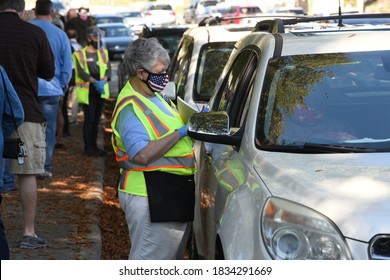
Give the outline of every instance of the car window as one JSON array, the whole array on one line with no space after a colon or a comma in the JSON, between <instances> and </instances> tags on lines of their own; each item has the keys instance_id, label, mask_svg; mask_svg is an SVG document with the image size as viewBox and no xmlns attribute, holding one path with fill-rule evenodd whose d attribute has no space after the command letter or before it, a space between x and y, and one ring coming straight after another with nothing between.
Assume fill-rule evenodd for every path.
<instances>
[{"instance_id":1,"label":"car window","mask_svg":"<svg viewBox=\"0 0 390 280\"><path fill-rule=\"evenodd\" d=\"M266 74L260 107L259 123L257 135L263 145L301 145L305 143L332 144L346 142L350 145L365 148L369 147L378 148L387 143L390 138L390 126L381 124L387 123L390 118L390 52L339 53L308 55L302 55L283 57L271 60Z\"/></svg>"},{"instance_id":2,"label":"car window","mask_svg":"<svg viewBox=\"0 0 390 280\"><path fill-rule=\"evenodd\" d=\"M241 7L240 9L240 13L243 14L248 14L248 15L252 14L261 13L261 12L260 8L256 7Z\"/></svg>"},{"instance_id":3,"label":"car window","mask_svg":"<svg viewBox=\"0 0 390 280\"><path fill-rule=\"evenodd\" d=\"M228 113L231 127L240 127L243 123L242 117L243 119L246 114L253 85L254 77L258 60L256 55L251 50L245 50L237 56L225 77L220 90L216 99L217 106L216 110L221 111L225 111Z\"/></svg>"},{"instance_id":4,"label":"car window","mask_svg":"<svg viewBox=\"0 0 390 280\"><path fill-rule=\"evenodd\" d=\"M197 71L195 77L195 82L194 86L193 99L196 101L208 101L212 95L214 91L215 86L220 75L232 51L234 44L233 42L224 42L222 43L215 43L205 44L201 49L199 54L199 58L197 64Z\"/></svg>"},{"instance_id":5,"label":"car window","mask_svg":"<svg viewBox=\"0 0 390 280\"><path fill-rule=\"evenodd\" d=\"M149 10L172 10L172 7L170 5L156 4L155 5L151 5L148 9Z\"/></svg>"},{"instance_id":6,"label":"car window","mask_svg":"<svg viewBox=\"0 0 390 280\"><path fill-rule=\"evenodd\" d=\"M124 26L122 27L117 27L105 28L99 27L105 31L105 37L123 37L130 36L129 29Z\"/></svg>"},{"instance_id":7,"label":"car window","mask_svg":"<svg viewBox=\"0 0 390 280\"><path fill-rule=\"evenodd\" d=\"M154 37L158 39L158 40L165 49L168 50L169 56L172 58L174 54L178 47L181 37L181 35L175 34L168 35L164 34L158 34L158 32L155 33L157 34L152 37Z\"/></svg>"},{"instance_id":8,"label":"car window","mask_svg":"<svg viewBox=\"0 0 390 280\"><path fill-rule=\"evenodd\" d=\"M95 23L97 24L110 23L119 22L123 22L123 18L119 17L97 17Z\"/></svg>"},{"instance_id":9,"label":"car window","mask_svg":"<svg viewBox=\"0 0 390 280\"><path fill-rule=\"evenodd\" d=\"M188 38L183 38L182 42L179 47L176 56L173 60L174 64L170 66L172 70L169 70L170 75L172 80L176 83L176 92L177 96L179 96L184 99L185 92L188 75L194 44L192 39Z\"/></svg>"},{"instance_id":10,"label":"car window","mask_svg":"<svg viewBox=\"0 0 390 280\"><path fill-rule=\"evenodd\" d=\"M121 12L122 16L127 17L137 17L141 18L142 17L142 13L140 12L122 12L122 14Z\"/></svg>"}]
</instances>

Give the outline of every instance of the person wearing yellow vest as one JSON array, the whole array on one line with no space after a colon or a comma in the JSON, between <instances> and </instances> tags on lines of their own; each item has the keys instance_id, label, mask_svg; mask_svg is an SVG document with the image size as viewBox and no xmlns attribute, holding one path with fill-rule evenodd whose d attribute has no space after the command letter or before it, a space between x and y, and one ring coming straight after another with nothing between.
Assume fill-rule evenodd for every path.
<instances>
[{"instance_id":1,"label":"person wearing yellow vest","mask_svg":"<svg viewBox=\"0 0 390 280\"><path fill-rule=\"evenodd\" d=\"M78 103L82 105L84 116L83 133L85 153L89 156L102 156L107 155L105 151L97 147L97 143L98 129L104 105L104 100L108 98L110 94L108 81L111 79L111 66L107 50L102 48L101 37L104 32L94 25L87 28L87 37L88 45L82 49L74 52L72 56L75 67L75 82L76 94Z\"/></svg>"},{"instance_id":2,"label":"person wearing yellow vest","mask_svg":"<svg viewBox=\"0 0 390 280\"><path fill-rule=\"evenodd\" d=\"M165 86L169 78L166 71L170 61L169 54L155 38L140 38L130 43L125 53L124 62L129 75L129 79L119 94L112 117L112 145L116 155L116 160L120 169L120 179L118 185L118 197L127 222L131 244L129 259L172 259L183 258L184 247L187 242L189 226L194 216L195 190L193 178L196 170L195 165L192 141L187 135L187 128L173 104L169 104L160 93Z\"/></svg>"}]
</instances>

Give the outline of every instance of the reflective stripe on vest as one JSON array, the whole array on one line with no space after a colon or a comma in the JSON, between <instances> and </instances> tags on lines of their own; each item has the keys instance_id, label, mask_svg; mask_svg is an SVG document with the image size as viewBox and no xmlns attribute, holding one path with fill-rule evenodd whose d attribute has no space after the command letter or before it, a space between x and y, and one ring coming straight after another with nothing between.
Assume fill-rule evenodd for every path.
<instances>
[{"instance_id":1,"label":"reflective stripe on vest","mask_svg":"<svg viewBox=\"0 0 390 280\"><path fill-rule=\"evenodd\" d=\"M186 157L164 157L159 159L152 163L147 166L141 165L136 164L130 161L128 157L124 152L119 150L117 154L117 158L127 158L127 160L122 160L118 161L118 166L123 169L127 170L142 171L147 171L158 170L162 168L194 168L194 156L193 154Z\"/></svg>"},{"instance_id":2,"label":"reflective stripe on vest","mask_svg":"<svg viewBox=\"0 0 390 280\"><path fill-rule=\"evenodd\" d=\"M81 87L85 89L89 89L89 83L87 82L76 82L76 85L79 87Z\"/></svg>"},{"instance_id":3,"label":"reflective stripe on vest","mask_svg":"<svg viewBox=\"0 0 390 280\"><path fill-rule=\"evenodd\" d=\"M122 99L116 108L117 108L114 113L113 115L113 119L115 118L119 108L120 108L126 104L131 100L132 100L139 109L146 115L149 122L155 133L158 137L160 137L170 131L169 130L168 127L162 122L160 120L152 111L152 110L147 107L146 104L143 103L141 99L140 99L136 96L129 96Z\"/></svg>"},{"instance_id":4,"label":"reflective stripe on vest","mask_svg":"<svg viewBox=\"0 0 390 280\"><path fill-rule=\"evenodd\" d=\"M156 140L167 135L183 125L182 120L178 117L178 113L173 112L173 117L169 116L158 108L154 103L135 92L130 83L128 81L118 96L116 105L112 117L111 127L113 131L111 139L116 156L116 161L120 168L121 175L118 184L118 190L134 195L147 196L146 183L144 173L151 171L159 171L184 176L193 174L196 170L194 153L192 147L192 141L187 137L183 138L173 147L159 160L148 165L138 165L132 162L129 157L121 140L119 133L115 127L121 111L127 106L132 106L136 115L140 120L149 135L151 141ZM159 94L155 95L168 106ZM149 113L146 116L145 112Z\"/></svg>"},{"instance_id":5,"label":"reflective stripe on vest","mask_svg":"<svg viewBox=\"0 0 390 280\"><path fill-rule=\"evenodd\" d=\"M75 68L76 74L75 80L76 88L76 93L77 99L80 104L89 104L89 95L90 81L84 81L79 75L78 70L79 69ZM87 46L81 50L75 52L72 56L74 63L78 63L85 73L90 74L90 73L87 61L86 50ZM99 74L101 80L103 78L107 70L109 61L107 51L103 49L99 49L97 53L99 65L99 69L100 73ZM109 83L105 83L104 88L104 93L99 96L104 99L109 98L110 93L109 88Z\"/></svg>"},{"instance_id":6,"label":"reflective stripe on vest","mask_svg":"<svg viewBox=\"0 0 390 280\"><path fill-rule=\"evenodd\" d=\"M106 54L103 49L98 49L99 52L101 57L104 64L107 64L108 63L108 59L106 55Z\"/></svg>"},{"instance_id":7,"label":"reflective stripe on vest","mask_svg":"<svg viewBox=\"0 0 390 280\"><path fill-rule=\"evenodd\" d=\"M78 50L80 51L77 51L77 54L79 58L80 64L80 65L84 66L81 68L85 69L86 65L86 61L85 59L84 52L82 50Z\"/></svg>"}]
</instances>

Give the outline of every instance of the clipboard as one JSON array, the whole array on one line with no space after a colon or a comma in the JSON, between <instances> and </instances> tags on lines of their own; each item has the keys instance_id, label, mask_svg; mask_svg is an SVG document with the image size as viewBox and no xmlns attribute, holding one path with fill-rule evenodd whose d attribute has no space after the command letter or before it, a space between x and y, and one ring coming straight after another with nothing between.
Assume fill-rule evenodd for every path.
<instances>
[{"instance_id":1,"label":"clipboard","mask_svg":"<svg viewBox=\"0 0 390 280\"><path fill-rule=\"evenodd\" d=\"M177 106L180 117L181 117L185 124L187 124L189 119L192 115L193 114L199 112L199 110L189 104L180 97L177 97Z\"/></svg>"}]
</instances>

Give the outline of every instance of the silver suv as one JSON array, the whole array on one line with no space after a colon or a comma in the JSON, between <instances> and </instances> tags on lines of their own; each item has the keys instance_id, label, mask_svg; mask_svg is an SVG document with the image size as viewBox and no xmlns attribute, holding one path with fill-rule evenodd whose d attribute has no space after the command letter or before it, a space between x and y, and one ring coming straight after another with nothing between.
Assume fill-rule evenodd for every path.
<instances>
[{"instance_id":1,"label":"silver suv","mask_svg":"<svg viewBox=\"0 0 390 280\"><path fill-rule=\"evenodd\" d=\"M315 260L390 259L390 27L386 26L345 26L341 20L350 16L338 16L339 24L333 25L318 23L326 18L277 19L259 22L254 31L237 42L217 84L215 93L210 101L210 112L193 114L189 123L189 136L195 139L195 154L197 159L195 219L193 223L192 255L208 259L310 259Z\"/></svg>"}]
</instances>

